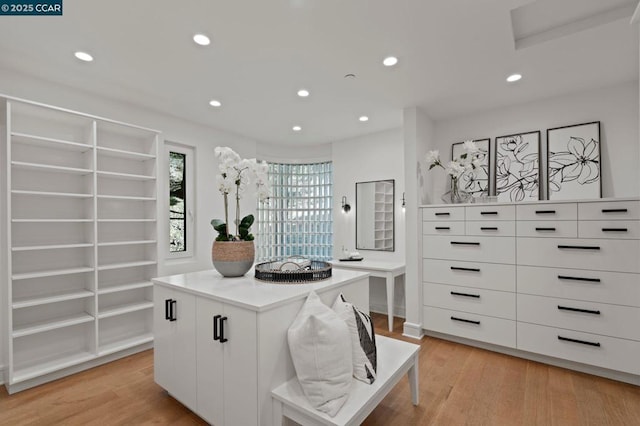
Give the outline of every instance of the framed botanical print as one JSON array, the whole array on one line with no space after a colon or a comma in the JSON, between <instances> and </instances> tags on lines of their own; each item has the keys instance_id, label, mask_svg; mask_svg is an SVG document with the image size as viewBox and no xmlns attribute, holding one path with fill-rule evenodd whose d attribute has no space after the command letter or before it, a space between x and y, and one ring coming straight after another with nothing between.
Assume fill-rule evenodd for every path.
<instances>
[{"instance_id":1,"label":"framed botanical print","mask_svg":"<svg viewBox=\"0 0 640 426\"><path fill-rule=\"evenodd\" d=\"M600 121L547 129L548 191L549 199L589 199L601 197L601 168Z\"/></svg>"},{"instance_id":2,"label":"framed botanical print","mask_svg":"<svg viewBox=\"0 0 640 426\"><path fill-rule=\"evenodd\" d=\"M479 197L482 195L489 195L489 182L490 138L485 139L479 139L474 141L478 149L477 159L479 160L479 166L472 170L465 171L458 180L458 189L470 194L474 197ZM464 142L452 144L451 160L457 159L466 152L464 149Z\"/></svg>"},{"instance_id":3,"label":"framed botanical print","mask_svg":"<svg viewBox=\"0 0 640 426\"><path fill-rule=\"evenodd\" d=\"M514 202L540 199L540 130L524 133L496 137L495 153L495 191L498 202Z\"/></svg>"}]
</instances>

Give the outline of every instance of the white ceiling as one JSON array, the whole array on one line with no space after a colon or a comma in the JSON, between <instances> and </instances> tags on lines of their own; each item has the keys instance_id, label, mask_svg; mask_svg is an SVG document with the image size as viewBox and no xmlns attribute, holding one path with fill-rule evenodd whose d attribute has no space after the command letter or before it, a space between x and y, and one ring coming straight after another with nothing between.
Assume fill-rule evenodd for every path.
<instances>
[{"instance_id":1,"label":"white ceiling","mask_svg":"<svg viewBox=\"0 0 640 426\"><path fill-rule=\"evenodd\" d=\"M637 0L187 0L65 0L63 17L0 17L0 66L111 98L135 104L270 143L299 146L330 142L402 125L402 108L419 106L436 121L484 110L638 79L638 28L629 24ZM209 47L196 46L191 39L195 32L207 33L213 41ZM96 57L93 63L81 63L72 54L83 49ZM514 38L528 36L537 31L528 47L516 49ZM398 56L398 66L386 69L380 62L387 55ZM516 71L525 76L518 84L505 84L505 77ZM215 110L207 104L212 97L221 100L224 106ZM302 100L295 92L304 86L312 95ZM304 127L298 134L290 129L295 123ZM358 121L360 114L371 117L365 124ZM357 74L355 79L343 78L348 73Z\"/></svg>"}]
</instances>

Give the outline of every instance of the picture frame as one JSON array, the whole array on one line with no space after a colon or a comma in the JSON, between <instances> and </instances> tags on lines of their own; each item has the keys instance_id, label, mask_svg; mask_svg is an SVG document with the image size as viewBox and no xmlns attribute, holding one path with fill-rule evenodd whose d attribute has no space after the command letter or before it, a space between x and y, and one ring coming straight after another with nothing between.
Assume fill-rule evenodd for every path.
<instances>
[{"instance_id":1,"label":"picture frame","mask_svg":"<svg viewBox=\"0 0 640 426\"><path fill-rule=\"evenodd\" d=\"M541 131L519 133L497 137L495 139L494 180L495 193L498 202L515 202L537 200L541 199L540 183L541 179L540 156L541 149L540 142Z\"/></svg>"},{"instance_id":2,"label":"picture frame","mask_svg":"<svg viewBox=\"0 0 640 426\"><path fill-rule=\"evenodd\" d=\"M602 194L601 165L601 144L600 121L589 122L547 129L547 182L548 198L555 200L580 199L590 199L601 198Z\"/></svg>"},{"instance_id":3,"label":"picture frame","mask_svg":"<svg viewBox=\"0 0 640 426\"><path fill-rule=\"evenodd\" d=\"M489 195L490 185L490 163L491 155L490 138L473 139L481 154L479 158L481 162L480 167L462 174L458 181L458 189L466 192L475 198ZM453 143L451 149L451 160L457 158L464 153L464 142Z\"/></svg>"}]
</instances>

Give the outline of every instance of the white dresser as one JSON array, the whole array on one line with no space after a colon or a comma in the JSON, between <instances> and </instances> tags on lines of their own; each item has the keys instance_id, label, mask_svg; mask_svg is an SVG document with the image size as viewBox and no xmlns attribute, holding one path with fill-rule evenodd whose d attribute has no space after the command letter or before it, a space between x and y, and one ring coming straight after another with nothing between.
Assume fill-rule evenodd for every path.
<instances>
[{"instance_id":1,"label":"white dresser","mask_svg":"<svg viewBox=\"0 0 640 426\"><path fill-rule=\"evenodd\" d=\"M590 372L640 384L640 215L640 199L583 201L431 206L422 208L423 288L423 328L430 332L492 345L509 353L546 361L565 360L568 368L597 367Z\"/></svg>"}]
</instances>

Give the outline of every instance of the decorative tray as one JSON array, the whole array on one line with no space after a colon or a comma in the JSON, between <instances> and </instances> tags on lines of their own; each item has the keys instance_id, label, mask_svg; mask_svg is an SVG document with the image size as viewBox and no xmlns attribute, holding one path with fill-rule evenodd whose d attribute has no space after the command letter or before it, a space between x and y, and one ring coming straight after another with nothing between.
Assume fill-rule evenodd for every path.
<instances>
[{"instance_id":1,"label":"decorative tray","mask_svg":"<svg viewBox=\"0 0 640 426\"><path fill-rule=\"evenodd\" d=\"M255 266L255 278L259 280L264 281L285 284L303 284L323 280L332 277L332 265L327 262L314 260L298 257L294 257L279 261L272 261L260 263Z\"/></svg>"}]
</instances>

